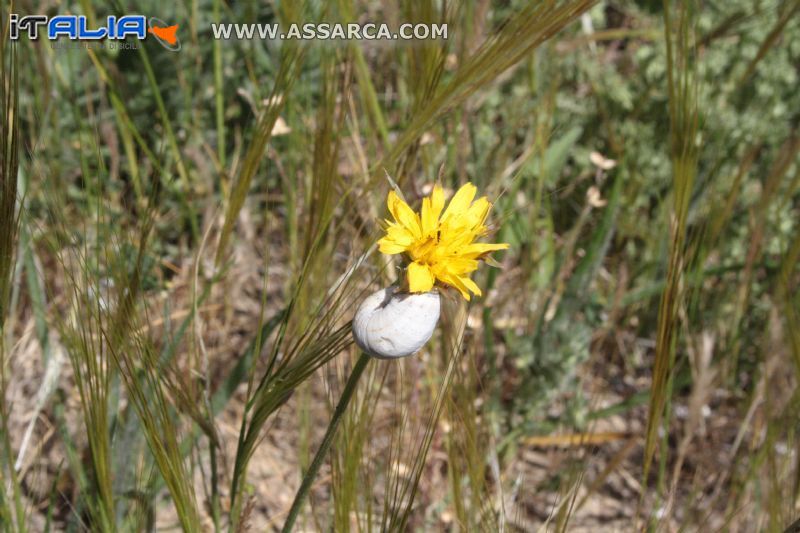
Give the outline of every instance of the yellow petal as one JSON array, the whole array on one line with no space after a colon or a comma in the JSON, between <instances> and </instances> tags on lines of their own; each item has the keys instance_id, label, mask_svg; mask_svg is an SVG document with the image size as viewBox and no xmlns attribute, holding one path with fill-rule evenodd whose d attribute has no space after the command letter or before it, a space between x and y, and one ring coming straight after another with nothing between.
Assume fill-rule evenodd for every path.
<instances>
[{"instance_id":1,"label":"yellow petal","mask_svg":"<svg viewBox=\"0 0 800 533\"><path fill-rule=\"evenodd\" d=\"M410 254L412 259L416 261L425 260L422 262L428 262L436 253L438 249L436 240L433 238L429 238L415 243L415 245L410 248Z\"/></svg>"},{"instance_id":2,"label":"yellow petal","mask_svg":"<svg viewBox=\"0 0 800 533\"><path fill-rule=\"evenodd\" d=\"M432 201L432 205L435 211L437 218L440 214L444 206L444 193L443 188L439 185L435 185L432 192L431 197Z\"/></svg>"},{"instance_id":3,"label":"yellow petal","mask_svg":"<svg viewBox=\"0 0 800 533\"><path fill-rule=\"evenodd\" d=\"M434 274L438 277L442 274L456 275L460 276L477 270L479 264L477 260L455 256L444 258L437 262L433 267Z\"/></svg>"},{"instance_id":4,"label":"yellow petal","mask_svg":"<svg viewBox=\"0 0 800 533\"><path fill-rule=\"evenodd\" d=\"M472 183L468 182L459 189L451 200L443 216L443 220L450 217L462 215L466 213L477 191L477 189Z\"/></svg>"},{"instance_id":5,"label":"yellow petal","mask_svg":"<svg viewBox=\"0 0 800 533\"><path fill-rule=\"evenodd\" d=\"M390 191L387 200L387 205L390 212L398 223L407 228L416 239L421 238L421 232L419 216L402 200L400 199L394 191Z\"/></svg>"},{"instance_id":6,"label":"yellow petal","mask_svg":"<svg viewBox=\"0 0 800 533\"><path fill-rule=\"evenodd\" d=\"M403 226L397 223L389 222L386 231L386 235L378 241L380 252L390 255L400 253L405 251L414 243L415 239L409 230Z\"/></svg>"},{"instance_id":7,"label":"yellow petal","mask_svg":"<svg viewBox=\"0 0 800 533\"><path fill-rule=\"evenodd\" d=\"M423 236L429 236L438 230L439 222L439 218L444 205L444 194L441 186L435 185L430 196L423 199L421 215L422 232Z\"/></svg>"},{"instance_id":8,"label":"yellow petal","mask_svg":"<svg viewBox=\"0 0 800 533\"><path fill-rule=\"evenodd\" d=\"M380 252L388 255L392 255L402 253L406 250L406 247L398 244L394 241L385 237L378 241L379 247Z\"/></svg>"},{"instance_id":9,"label":"yellow petal","mask_svg":"<svg viewBox=\"0 0 800 533\"><path fill-rule=\"evenodd\" d=\"M461 257L477 259L484 255L493 251L508 249L510 244L504 243L472 243L462 248L461 253Z\"/></svg>"},{"instance_id":10,"label":"yellow petal","mask_svg":"<svg viewBox=\"0 0 800 533\"><path fill-rule=\"evenodd\" d=\"M407 269L407 281L409 290L416 293L430 291L437 282L454 287L468 301L472 295L481 295L481 291L477 284L470 279L470 274L478 268L479 260L484 259L493 251L506 249L510 246L505 243L480 243L475 241L489 232L485 222L492 205L485 196L475 200L477 189L472 183L467 183L456 192L444 213L444 192L440 186L435 186L429 196L423 199L420 213L416 213L392 190L387 197L387 204L393 221L387 221L385 236L378 242L381 252L389 254L405 253L412 262Z\"/></svg>"},{"instance_id":11,"label":"yellow petal","mask_svg":"<svg viewBox=\"0 0 800 533\"><path fill-rule=\"evenodd\" d=\"M459 276L459 281L461 281L471 292L477 296L481 296L482 294L481 290L473 280L466 276Z\"/></svg>"},{"instance_id":12,"label":"yellow petal","mask_svg":"<svg viewBox=\"0 0 800 533\"><path fill-rule=\"evenodd\" d=\"M415 240L411 232L406 228L398 224L394 224L387 227L386 237L405 247L411 246Z\"/></svg>"},{"instance_id":13,"label":"yellow petal","mask_svg":"<svg viewBox=\"0 0 800 533\"><path fill-rule=\"evenodd\" d=\"M422 234L428 236L437 230L438 221L433 215L431 204L431 199L426 197L422 200L421 217L421 226Z\"/></svg>"},{"instance_id":14,"label":"yellow petal","mask_svg":"<svg viewBox=\"0 0 800 533\"><path fill-rule=\"evenodd\" d=\"M469 291L467 287L458 276L455 276L448 273L445 273L440 276L437 275L437 278L446 284L458 290L464 298L468 301L470 300L470 296Z\"/></svg>"},{"instance_id":15,"label":"yellow petal","mask_svg":"<svg viewBox=\"0 0 800 533\"><path fill-rule=\"evenodd\" d=\"M434 276L431 270L427 265L415 262L413 262L408 266L407 273L410 293L429 292L433 287L435 280Z\"/></svg>"},{"instance_id":16,"label":"yellow petal","mask_svg":"<svg viewBox=\"0 0 800 533\"><path fill-rule=\"evenodd\" d=\"M448 224L443 224L440 229L439 238L440 247L443 251L443 255L459 255L464 248L472 243L478 235L463 228L454 228Z\"/></svg>"},{"instance_id":17,"label":"yellow petal","mask_svg":"<svg viewBox=\"0 0 800 533\"><path fill-rule=\"evenodd\" d=\"M468 209L466 215L467 224L471 229L484 224L492 205L486 197L481 197L472 204Z\"/></svg>"},{"instance_id":18,"label":"yellow petal","mask_svg":"<svg viewBox=\"0 0 800 533\"><path fill-rule=\"evenodd\" d=\"M394 215L395 209L395 204L402 201L394 190L388 192L387 199L387 207L390 213Z\"/></svg>"}]
</instances>

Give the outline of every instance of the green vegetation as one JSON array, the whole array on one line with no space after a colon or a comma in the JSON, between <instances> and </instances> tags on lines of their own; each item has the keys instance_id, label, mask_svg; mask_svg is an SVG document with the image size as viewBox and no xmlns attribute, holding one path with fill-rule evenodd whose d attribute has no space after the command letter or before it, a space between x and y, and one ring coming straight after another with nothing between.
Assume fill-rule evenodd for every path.
<instances>
[{"instance_id":1,"label":"green vegetation","mask_svg":"<svg viewBox=\"0 0 800 533\"><path fill-rule=\"evenodd\" d=\"M800 271L800 0L606 1L593 0L236 2L222 0L81 2L3 2L0 52L0 531L108 531L417 530L783 530L800 517ZM437 179L450 193L469 180L495 202L490 221L494 241L512 244L473 277L485 295L468 303L446 290L439 328L421 353L401 361L366 360L352 341L349 322L363 297L399 279L399 262L377 252L387 190L396 186L415 209ZM85 14L93 25L112 14L139 13L179 25L180 52L170 52L150 37L136 49L54 49L47 40L9 39L9 14ZM447 22L447 41L317 41L213 40L211 23Z\"/></svg>"}]
</instances>

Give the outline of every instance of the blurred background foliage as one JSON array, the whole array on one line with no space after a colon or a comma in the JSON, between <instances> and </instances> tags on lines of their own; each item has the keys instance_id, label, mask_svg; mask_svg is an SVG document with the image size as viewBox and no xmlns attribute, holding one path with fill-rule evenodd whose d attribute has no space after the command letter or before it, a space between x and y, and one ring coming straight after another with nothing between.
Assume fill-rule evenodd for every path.
<instances>
[{"instance_id":1,"label":"blurred background foliage","mask_svg":"<svg viewBox=\"0 0 800 533\"><path fill-rule=\"evenodd\" d=\"M542 2L225 2L221 0L84 2L16 2L18 14L86 13L94 21L113 13L138 12L180 25L181 53L169 53L149 38L139 50L53 50L44 42L18 44L21 224L10 320L4 329L7 381L19 366L34 365L7 394L32 411L34 390L46 396L39 407L62 446L43 456L45 489L26 489L32 527L111 529L112 517L90 511L99 504L75 489L99 486L97 448L86 442L71 403L75 377L56 369L56 386L38 388L60 343L69 351L90 352L65 308L105 331L130 330L83 360L70 353L73 369L119 348L141 356L105 369L116 520L133 529L176 524L161 497L166 476L145 446L147 431L136 433L151 394L159 398L160 424L176 426L174 447L197 490L197 512L206 527L245 523L278 525L330 415L354 351L342 332L361 295L397 278L396 266L368 252L378 234L389 173L415 207L438 176L450 191L469 180L496 202L492 215L495 240L512 244L496 269L483 268L477 280L487 296L465 307L452 298L440 333L426 353L392 369L374 364L333 448L330 474L312 503L308 528L520 528L579 528L700 527L781 530L798 511L797 378L800 372L798 297L800 1L714 0L665 4L688 19L684 62L669 66L666 43L680 28L665 29L665 5L656 1ZM449 22L449 40L435 43L214 41L213 21L257 23L326 20ZM691 82L682 104L696 111L696 178L685 181L677 169L668 74L675 68ZM237 436L251 428L254 445L273 449L290 488L281 497L257 486L271 475L251 474L241 487L232 471L249 468ZM656 352L673 257L679 257L674 324L679 334L663 356ZM643 475L645 427L661 427L655 473ZM687 185L686 242L673 254L681 183ZM40 363L20 362L30 320L34 323ZM547 14L568 3L575 9L554 21L555 37L537 40ZM30 417L13 418L7 419L16 451ZM280 422L241 423L257 404ZM669 362L664 386L650 386L657 357ZM133 417L126 386L143 387L142 405ZM110 311L130 296L130 325ZM659 395L665 395L666 421L652 417ZM231 220L233 236L225 247L225 225ZM387 436L370 443L376 425ZM250 168L247 153L264 154ZM133 449L139 462L122 466ZM195 517L177 517L185 529Z\"/></svg>"}]
</instances>

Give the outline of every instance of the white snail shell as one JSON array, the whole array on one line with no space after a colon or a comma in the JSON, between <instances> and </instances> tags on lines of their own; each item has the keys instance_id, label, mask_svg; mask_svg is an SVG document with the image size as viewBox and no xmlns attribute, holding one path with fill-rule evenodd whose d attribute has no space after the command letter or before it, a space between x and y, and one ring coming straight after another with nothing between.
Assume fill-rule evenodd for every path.
<instances>
[{"instance_id":1,"label":"white snail shell","mask_svg":"<svg viewBox=\"0 0 800 533\"><path fill-rule=\"evenodd\" d=\"M440 297L438 292L414 293L398 293L396 285L379 290L366 298L359 307L352 322L352 330L356 344L365 352L375 357L383 359L406 357L419 351L431 337L440 316Z\"/></svg>"}]
</instances>

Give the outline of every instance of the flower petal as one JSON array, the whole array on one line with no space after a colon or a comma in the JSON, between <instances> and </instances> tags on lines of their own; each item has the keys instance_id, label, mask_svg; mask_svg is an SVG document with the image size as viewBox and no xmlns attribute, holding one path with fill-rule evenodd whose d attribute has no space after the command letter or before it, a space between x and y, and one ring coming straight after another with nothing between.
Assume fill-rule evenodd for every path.
<instances>
[{"instance_id":1,"label":"flower petal","mask_svg":"<svg viewBox=\"0 0 800 533\"><path fill-rule=\"evenodd\" d=\"M476 259L481 257L493 251L508 249L510 244L506 243L471 243L461 249L460 254L462 257Z\"/></svg>"},{"instance_id":2,"label":"flower petal","mask_svg":"<svg viewBox=\"0 0 800 533\"><path fill-rule=\"evenodd\" d=\"M398 244L394 241L386 237L384 237L378 241L379 249L380 252L388 255L392 255L402 253L406 251L406 247Z\"/></svg>"},{"instance_id":3,"label":"flower petal","mask_svg":"<svg viewBox=\"0 0 800 533\"><path fill-rule=\"evenodd\" d=\"M473 228L483 225L490 210L492 205L485 196L475 201L468 209L465 216L468 227Z\"/></svg>"},{"instance_id":4,"label":"flower petal","mask_svg":"<svg viewBox=\"0 0 800 533\"><path fill-rule=\"evenodd\" d=\"M439 218L444 205L444 194L441 186L437 185L433 188L431 195L423 200L421 211L422 236L429 236L438 230L439 222Z\"/></svg>"},{"instance_id":5,"label":"flower petal","mask_svg":"<svg viewBox=\"0 0 800 533\"><path fill-rule=\"evenodd\" d=\"M422 237L421 232L419 216L402 200L398 196L394 191L390 191L387 200L387 205L390 212L398 223L407 228L417 240Z\"/></svg>"},{"instance_id":6,"label":"flower petal","mask_svg":"<svg viewBox=\"0 0 800 533\"><path fill-rule=\"evenodd\" d=\"M379 246L379 250L383 253L391 255L407 251L410 246L414 244L415 241L414 237L408 229L397 223L390 222L387 227L385 236L378 241Z\"/></svg>"},{"instance_id":7,"label":"flower petal","mask_svg":"<svg viewBox=\"0 0 800 533\"><path fill-rule=\"evenodd\" d=\"M426 197L422 200L421 215L421 230L423 235L427 236L436 231L438 226L438 219L433 217L433 213L431 203L431 199Z\"/></svg>"},{"instance_id":8,"label":"flower petal","mask_svg":"<svg viewBox=\"0 0 800 533\"><path fill-rule=\"evenodd\" d=\"M466 183L453 196L444 212L444 193L440 185L435 186L428 197L423 199L420 212L416 213L392 190L387 197L387 204L392 220L386 220L385 235L378 241L381 252L388 254L404 253L411 262L406 271L408 289L412 292L417 293L430 291L438 282L453 287L468 301L472 295L481 295L481 291L477 284L470 278L470 274L478 268L480 260L491 260L488 256L491 252L509 248L507 243L482 243L474 241L488 234L489 230L485 224L492 205L485 196L474 200L478 189L471 183Z\"/></svg>"},{"instance_id":9,"label":"flower petal","mask_svg":"<svg viewBox=\"0 0 800 533\"><path fill-rule=\"evenodd\" d=\"M467 276L459 276L458 278L471 292L477 296L482 296L482 292L476 283Z\"/></svg>"},{"instance_id":10,"label":"flower petal","mask_svg":"<svg viewBox=\"0 0 800 533\"><path fill-rule=\"evenodd\" d=\"M405 227L398 224L395 224L388 227L386 233L386 237L405 247L411 246L415 241L414 235Z\"/></svg>"},{"instance_id":11,"label":"flower petal","mask_svg":"<svg viewBox=\"0 0 800 533\"><path fill-rule=\"evenodd\" d=\"M409 264L407 271L410 292L415 293L426 292L430 291L433 287L435 280L433 273L428 265L415 262Z\"/></svg>"},{"instance_id":12,"label":"flower petal","mask_svg":"<svg viewBox=\"0 0 800 533\"><path fill-rule=\"evenodd\" d=\"M456 256L452 256L439 261L433 267L434 274L438 277L443 274L454 275L460 276L477 270L479 264L477 260L473 259Z\"/></svg>"},{"instance_id":13,"label":"flower petal","mask_svg":"<svg viewBox=\"0 0 800 533\"><path fill-rule=\"evenodd\" d=\"M442 218L445 220L451 217L462 215L466 213L477 191L477 189L470 181L461 187L452 198Z\"/></svg>"},{"instance_id":14,"label":"flower petal","mask_svg":"<svg viewBox=\"0 0 800 533\"><path fill-rule=\"evenodd\" d=\"M441 214L445 201L443 188L439 185L435 185L431 194L431 198L432 204L437 219Z\"/></svg>"},{"instance_id":15,"label":"flower petal","mask_svg":"<svg viewBox=\"0 0 800 533\"><path fill-rule=\"evenodd\" d=\"M470 296L468 288L463 282L461 278L457 276L447 273L445 273L440 276L436 277L442 281L442 282L458 290L464 298L468 301L470 300Z\"/></svg>"}]
</instances>

